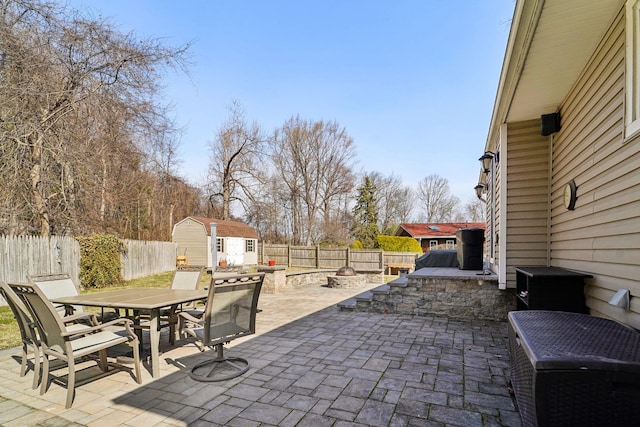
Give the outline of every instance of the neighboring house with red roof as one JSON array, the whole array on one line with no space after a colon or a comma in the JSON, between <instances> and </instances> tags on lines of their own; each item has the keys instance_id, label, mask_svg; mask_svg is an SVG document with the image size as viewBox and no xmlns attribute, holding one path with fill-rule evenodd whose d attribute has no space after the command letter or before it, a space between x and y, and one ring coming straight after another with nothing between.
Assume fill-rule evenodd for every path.
<instances>
[{"instance_id":1,"label":"neighboring house with red roof","mask_svg":"<svg viewBox=\"0 0 640 427\"><path fill-rule=\"evenodd\" d=\"M258 236L257 231L252 227L244 223L236 221L227 221L211 218L190 216L175 224L172 233L172 241L178 245L177 256L186 256L188 265L202 265L210 268L222 261L232 265L256 265L258 258L257 246ZM211 250L215 242L215 253Z\"/></svg>"},{"instance_id":2,"label":"neighboring house with red roof","mask_svg":"<svg viewBox=\"0 0 640 427\"><path fill-rule=\"evenodd\" d=\"M427 252L436 249L456 249L456 233L459 229L468 228L480 228L484 230L486 227L486 222L457 222L455 223L410 223L400 224L395 233L396 236L403 236L415 238L421 245L423 252Z\"/></svg>"}]
</instances>

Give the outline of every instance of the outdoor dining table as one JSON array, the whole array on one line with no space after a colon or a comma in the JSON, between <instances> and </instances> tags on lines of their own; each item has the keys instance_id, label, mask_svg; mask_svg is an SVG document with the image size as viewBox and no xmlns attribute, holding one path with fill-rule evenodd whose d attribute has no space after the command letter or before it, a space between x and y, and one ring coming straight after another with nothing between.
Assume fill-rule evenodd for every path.
<instances>
[{"instance_id":1,"label":"outdoor dining table","mask_svg":"<svg viewBox=\"0 0 640 427\"><path fill-rule=\"evenodd\" d=\"M147 288L128 288L71 296L51 298L53 302L60 304L89 306L148 312L150 316L150 342L152 377L157 378L160 372L159 365L160 319L161 309L168 308L173 312L182 304L207 298L208 292L200 290L186 290Z\"/></svg>"}]
</instances>

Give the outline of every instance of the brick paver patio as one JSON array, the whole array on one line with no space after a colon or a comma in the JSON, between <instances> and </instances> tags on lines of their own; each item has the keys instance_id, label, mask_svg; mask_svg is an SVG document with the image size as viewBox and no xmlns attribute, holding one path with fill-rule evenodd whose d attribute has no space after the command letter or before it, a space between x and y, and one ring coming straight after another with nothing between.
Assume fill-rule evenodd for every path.
<instances>
[{"instance_id":1,"label":"brick paver patio","mask_svg":"<svg viewBox=\"0 0 640 427\"><path fill-rule=\"evenodd\" d=\"M18 353L15 349L0 352L0 424L7 426L43 425L48 426L86 425L91 426L397 426L520 426L520 420L507 386L509 362L506 350L507 326L505 322L456 320L443 317L390 315L338 311L334 304L363 291L359 289L332 289L317 285L275 294L261 294L257 334L231 343L225 353L249 359L252 368L247 374L230 381L218 383L198 383L188 376L189 368L212 352L200 353L192 340L180 340L175 347L168 347L166 336L162 336L161 377L154 380L145 368L142 385L137 385L128 371L121 371L78 387L73 408L64 410L65 389L54 383L43 397L31 388L31 373L20 379ZM93 373L98 372L95 364L87 363Z\"/></svg>"}]
</instances>

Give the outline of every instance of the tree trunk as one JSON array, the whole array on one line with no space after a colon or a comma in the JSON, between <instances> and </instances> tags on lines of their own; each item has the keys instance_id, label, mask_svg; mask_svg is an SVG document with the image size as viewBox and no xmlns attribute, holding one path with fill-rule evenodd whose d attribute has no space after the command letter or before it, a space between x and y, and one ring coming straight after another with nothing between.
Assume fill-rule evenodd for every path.
<instances>
[{"instance_id":1,"label":"tree trunk","mask_svg":"<svg viewBox=\"0 0 640 427\"><path fill-rule=\"evenodd\" d=\"M102 163L102 171L101 190L100 195L101 199L100 208L100 221L103 227L105 223L106 209L106 204L107 182L107 164L104 152L101 159Z\"/></svg>"},{"instance_id":2,"label":"tree trunk","mask_svg":"<svg viewBox=\"0 0 640 427\"><path fill-rule=\"evenodd\" d=\"M42 159L43 145L42 136L38 136L31 146L31 163L32 165L30 173L31 181L31 189L40 225L40 236L50 236L50 220L45 198L42 193L44 190L42 180Z\"/></svg>"},{"instance_id":3,"label":"tree trunk","mask_svg":"<svg viewBox=\"0 0 640 427\"><path fill-rule=\"evenodd\" d=\"M174 219L173 219L175 207L175 204L172 203L170 206L169 211L169 227L168 238L171 239L172 235L173 223Z\"/></svg>"},{"instance_id":4,"label":"tree trunk","mask_svg":"<svg viewBox=\"0 0 640 427\"><path fill-rule=\"evenodd\" d=\"M223 198L222 205L222 219L227 221L231 219L230 210L231 188L231 178L230 165L228 164L225 168L223 176L222 189L222 194Z\"/></svg>"}]
</instances>

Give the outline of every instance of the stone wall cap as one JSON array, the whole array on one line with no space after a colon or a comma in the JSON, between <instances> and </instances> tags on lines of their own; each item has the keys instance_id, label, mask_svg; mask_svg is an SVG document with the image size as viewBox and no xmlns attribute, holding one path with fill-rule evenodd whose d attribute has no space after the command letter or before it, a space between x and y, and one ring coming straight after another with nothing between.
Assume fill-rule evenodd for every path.
<instances>
[{"instance_id":1,"label":"stone wall cap","mask_svg":"<svg viewBox=\"0 0 640 427\"><path fill-rule=\"evenodd\" d=\"M287 267L285 266L280 266L277 265L273 266L258 266L257 269L258 272L268 272L281 271L286 270Z\"/></svg>"}]
</instances>

